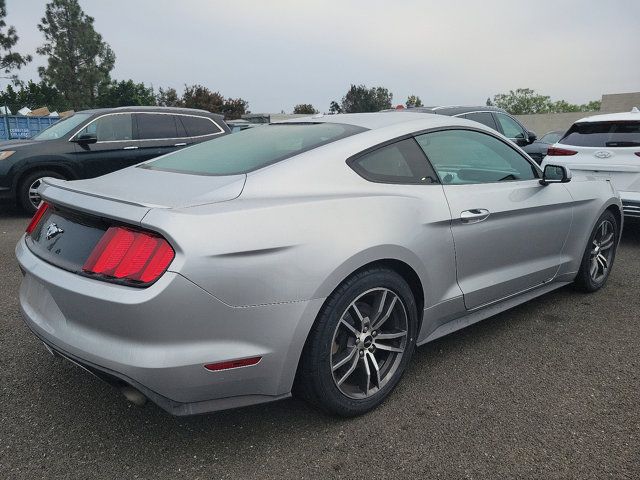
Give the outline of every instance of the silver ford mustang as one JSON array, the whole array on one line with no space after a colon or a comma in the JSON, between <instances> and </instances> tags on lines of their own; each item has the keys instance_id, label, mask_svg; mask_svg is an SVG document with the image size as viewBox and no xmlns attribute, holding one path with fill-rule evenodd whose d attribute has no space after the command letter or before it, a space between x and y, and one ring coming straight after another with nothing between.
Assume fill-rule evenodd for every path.
<instances>
[{"instance_id":1,"label":"silver ford mustang","mask_svg":"<svg viewBox=\"0 0 640 480\"><path fill-rule=\"evenodd\" d=\"M608 181L573 177L567 168L548 165L544 172L514 144L479 123L438 115L393 112L323 116L264 126L213 140L96 179L68 182L48 178L41 189L42 204L15 250L24 275L19 297L26 324L50 350L121 388L130 400L141 403L149 399L175 415L192 414L276 400L290 396L292 391L328 412L345 416L361 414L381 404L399 381L416 347L572 282L589 293L602 287L611 271L622 226L621 202Z\"/></svg>"}]
</instances>

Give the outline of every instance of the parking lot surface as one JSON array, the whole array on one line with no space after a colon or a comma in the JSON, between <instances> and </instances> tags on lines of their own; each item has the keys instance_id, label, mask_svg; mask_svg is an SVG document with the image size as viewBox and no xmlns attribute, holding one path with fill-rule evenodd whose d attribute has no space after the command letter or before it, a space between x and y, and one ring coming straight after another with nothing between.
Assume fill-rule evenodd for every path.
<instances>
[{"instance_id":1,"label":"parking lot surface","mask_svg":"<svg viewBox=\"0 0 640 480\"><path fill-rule=\"evenodd\" d=\"M52 357L22 323L18 303L20 276L13 250L29 219L0 205L0 479L131 479L434 478L502 479L513 478L640 479L640 224L627 224L608 286L596 294L584 295L569 286L420 348L398 388L381 408L363 417L347 420L328 417L295 400L193 417L175 418L149 403L144 409L130 405L117 391L63 360Z\"/></svg>"}]
</instances>

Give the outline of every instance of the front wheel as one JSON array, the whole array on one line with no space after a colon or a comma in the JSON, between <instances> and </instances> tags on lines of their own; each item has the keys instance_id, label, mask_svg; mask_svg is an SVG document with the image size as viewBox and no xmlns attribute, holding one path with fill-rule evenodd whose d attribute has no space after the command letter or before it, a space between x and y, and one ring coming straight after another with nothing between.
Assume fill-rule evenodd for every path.
<instances>
[{"instance_id":1,"label":"front wheel","mask_svg":"<svg viewBox=\"0 0 640 480\"><path fill-rule=\"evenodd\" d=\"M412 355L416 342L417 315L415 299L406 281L396 272L382 268L374 268L359 273L347 279L328 299L323 307L306 343L296 381L296 391L308 401L328 412L342 416L353 416L365 413L382 403L399 381Z\"/></svg>"},{"instance_id":2,"label":"front wheel","mask_svg":"<svg viewBox=\"0 0 640 480\"><path fill-rule=\"evenodd\" d=\"M601 216L598 220L590 238L583 256L581 267L575 281L576 285L582 290L586 292L594 292L603 287L610 274L615 257L619 236L619 225L613 213L607 210Z\"/></svg>"}]
</instances>

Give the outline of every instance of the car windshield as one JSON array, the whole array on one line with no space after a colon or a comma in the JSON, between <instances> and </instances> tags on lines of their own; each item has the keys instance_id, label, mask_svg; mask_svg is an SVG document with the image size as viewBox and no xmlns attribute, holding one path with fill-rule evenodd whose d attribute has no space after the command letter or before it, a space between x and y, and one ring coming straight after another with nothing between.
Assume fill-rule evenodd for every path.
<instances>
[{"instance_id":1,"label":"car windshield","mask_svg":"<svg viewBox=\"0 0 640 480\"><path fill-rule=\"evenodd\" d=\"M284 123L266 125L259 128L252 128L193 146L159 158L138 166L142 168L203 175L230 175L246 173L280 161L293 156L366 130L356 126L332 123Z\"/></svg>"},{"instance_id":2,"label":"car windshield","mask_svg":"<svg viewBox=\"0 0 640 480\"><path fill-rule=\"evenodd\" d=\"M77 113L63 120L56 122L32 138L35 140L52 140L60 138L66 135L76 127L91 117L91 114Z\"/></svg>"},{"instance_id":3,"label":"car windshield","mask_svg":"<svg viewBox=\"0 0 640 480\"><path fill-rule=\"evenodd\" d=\"M640 122L636 121L606 121L604 122L587 122L577 123L573 125L559 143L573 146L594 147L633 147L640 146Z\"/></svg>"},{"instance_id":4,"label":"car windshield","mask_svg":"<svg viewBox=\"0 0 640 480\"><path fill-rule=\"evenodd\" d=\"M546 134L539 140L541 143L552 144L553 144L559 141L562 136L562 133L556 132L551 132Z\"/></svg>"}]
</instances>

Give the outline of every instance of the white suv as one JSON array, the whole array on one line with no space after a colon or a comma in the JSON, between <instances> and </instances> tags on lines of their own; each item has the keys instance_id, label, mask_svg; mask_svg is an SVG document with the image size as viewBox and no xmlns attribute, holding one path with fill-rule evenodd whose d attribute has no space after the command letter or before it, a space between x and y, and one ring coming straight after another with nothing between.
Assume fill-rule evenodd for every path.
<instances>
[{"instance_id":1,"label":"white suv","mask_svg":"<svg viewBox=\"0 0 640 480\"><path fill-rule=\"evenodd\" d=\"M599 115L584 118L573 124L560 140L549 149L542 165L543 169L546 164L567 165L573 173L608 179L618 191L622 200L625 217L640 218L640 110L633 108L631 112Z\"/></svg>"}]
</instances>

